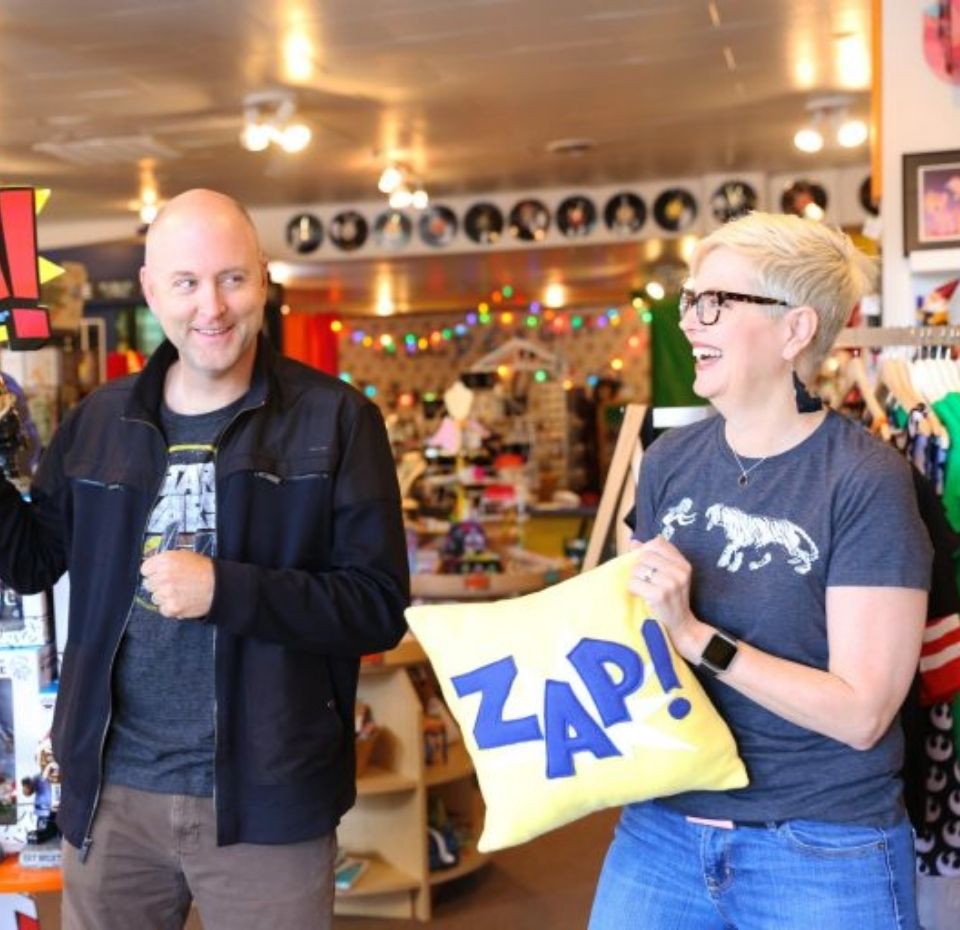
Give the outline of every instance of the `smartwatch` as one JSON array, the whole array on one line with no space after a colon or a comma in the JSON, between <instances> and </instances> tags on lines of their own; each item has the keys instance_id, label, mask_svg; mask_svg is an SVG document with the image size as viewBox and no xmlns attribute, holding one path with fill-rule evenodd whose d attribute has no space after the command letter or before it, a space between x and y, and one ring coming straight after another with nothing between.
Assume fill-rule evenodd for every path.
<instances>
[{"instance_id":1,"label":"smartwatch","mask_svg":"<svg viewBox=\"0 0 960 930\"><path fill-rule=\"evenodd\" d=\"M738 651L738 641L718 629L709 640L701 655L697 668L712 677L716 677L728 669Z\"/></svg>"}]
</instances>

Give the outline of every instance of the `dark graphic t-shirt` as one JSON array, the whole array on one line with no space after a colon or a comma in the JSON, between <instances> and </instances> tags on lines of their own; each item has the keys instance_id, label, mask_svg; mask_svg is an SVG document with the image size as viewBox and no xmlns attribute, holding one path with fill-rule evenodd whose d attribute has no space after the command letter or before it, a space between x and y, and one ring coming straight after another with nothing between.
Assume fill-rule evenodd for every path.
<instances>
[{"instance_id":1,"label":"dark graphic t-shirt","mask_svg":"<svg viewBox=\"0 0 960 930\"><path fill-rule=\"evenodd\" d=\"M761 460L743 459L740 466L725 441L721 417L670 431L658 439L643 457L637 504L637 538L647 540L658 533L678 547L692 566L691 606L695 615L766 652L816 669L829 667L825 591L833 586L929 588L932 554L928 536L921 521L907 463L896 452L832 411L813 434L788 452ZM744 821L769 821L802 818L876 825L889 824L902 812L900 772L904 739L897 721L871 750L860 751L790 722L734 690L721 679L701 679L706 691L732 730L752 783L747 788L718 792L687 792L665 802L686 815ZM857 618L869 637L868 620Z\"/></svg>"},{"instance_id":2,"label":"dark graphic t-shirt","mask_svg":"<svg viewBox=\"0 0 960 930\"><path fill-rule=\"evenodd\" d=\"M212 796L214 745L214 629L200 619L180 620L163 617L151 601L149 593L142 585L136 595L113 672L113 711L105 761L105 781L143 790L199 796ZM190 550L214 557L216 553L216 504L214 460L217 439L242 404L242 399L226 408L197 416L181 416L163 407L160 418L168 443L167 472L149 518L143 541L143 558L172 549Z\"/></svg>"}]
</instances>

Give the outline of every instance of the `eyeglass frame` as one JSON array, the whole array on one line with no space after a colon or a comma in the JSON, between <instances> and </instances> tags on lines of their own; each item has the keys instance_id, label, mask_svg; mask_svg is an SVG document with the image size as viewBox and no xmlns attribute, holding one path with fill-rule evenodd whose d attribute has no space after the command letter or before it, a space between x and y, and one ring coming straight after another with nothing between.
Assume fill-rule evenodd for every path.
<instances>
[{"instance_id":1,"label":"eyeglass frame","mask_svg":"<svg viewBox=\"0 0 960 930\"><path fill-rule=\"evenodd\" d=\"M727 302L735 301L760 305L790 307L788 302L774 298L721 290L707 290L697 293L688 288L680 288L679 315L681 320L691 308L695 309L697 319L701 326L714 326L719 320L720 314ZM705 297L716 297L716 316L708 322L705 318L704 309L701 301Z\"/></svg>"}]
</instances>

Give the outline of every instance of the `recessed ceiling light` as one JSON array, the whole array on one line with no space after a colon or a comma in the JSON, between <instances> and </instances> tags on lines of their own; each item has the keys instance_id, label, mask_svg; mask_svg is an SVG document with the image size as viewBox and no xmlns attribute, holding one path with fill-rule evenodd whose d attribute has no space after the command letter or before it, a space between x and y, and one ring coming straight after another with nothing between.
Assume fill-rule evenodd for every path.
<instances>
[{"instance_id":1,"label":"recessed ceiling light","mask_svg":"<svg viewBox=\"0 0 960 930\"><path fill-rule=\"evenodd\" d=\"M562 138L550 141L546 144L545 149L548 153L562 156L577 157L584 155L597 146L595 140L588 138Z\"/></svg>"}]
</instances>

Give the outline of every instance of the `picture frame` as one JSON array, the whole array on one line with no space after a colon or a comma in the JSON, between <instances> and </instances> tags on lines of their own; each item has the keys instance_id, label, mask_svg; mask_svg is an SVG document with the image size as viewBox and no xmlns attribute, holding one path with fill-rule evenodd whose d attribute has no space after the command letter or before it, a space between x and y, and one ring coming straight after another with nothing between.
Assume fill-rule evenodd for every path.
<instances>
[{"instance_id":1,"label":"picture frame","mask_svg":"<svg viewBox=\"0 0 960 930\"><path fill-rule=\"evenodd\" d=\"M916 251L960 247L960 149L943 151L903 154L904 256Z\"/></svg>"}]
</instances>

